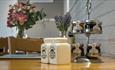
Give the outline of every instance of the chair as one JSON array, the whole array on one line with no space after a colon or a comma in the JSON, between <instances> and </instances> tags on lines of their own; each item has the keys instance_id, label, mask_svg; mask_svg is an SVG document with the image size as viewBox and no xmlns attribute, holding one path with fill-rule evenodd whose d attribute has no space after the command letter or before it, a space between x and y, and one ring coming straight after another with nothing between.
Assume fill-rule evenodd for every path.
<instances>
[{"instance_id":1,"label":"chair","mask_svg":"<svg viewBox=\"0 0 115 70\"><path fill-rule=\"evenodd\" d=\"M25 39L21 38L16 38L10 37L10 41L11 45L10 50L11 54L17 53L15 52L18 51L31 52L40 52L41 46L42 42L43 44L43 39L42 38L38 39L30 38Z\"/></svg>"},{"instance_id":2,"label":"chair","mask_svg":"<svg viewBox=\"0 0 115 70\"><path fill-rule=\"evenodd\" d=\"M2 38L1 36L0 41L0 54L4 54L8 53L8 42L7 38Z\"/></svg>"}]
</instances>

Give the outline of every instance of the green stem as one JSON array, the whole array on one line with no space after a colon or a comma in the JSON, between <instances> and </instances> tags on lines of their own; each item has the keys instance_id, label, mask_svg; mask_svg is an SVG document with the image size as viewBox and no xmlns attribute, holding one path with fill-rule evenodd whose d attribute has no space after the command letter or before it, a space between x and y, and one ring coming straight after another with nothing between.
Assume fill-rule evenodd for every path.
<instances>
[{"instance_id":1,"label":"green stem","mask_svg":"<svg viewBox=\"0 0 115 70\"><path fill-rule=\"evenodd\" d=\"M74 35L72 38L72 43L76 43L76 40Z\"/></svg>"},{"instance_id":2,"label":"green stem","mask_svg":"<svg viewBox=\"0 0 115 70\"><path fill-rule=\"evenodd\" d=\"M19 26L18 29L18 33L17 37L19 38L23 38L24 34L24 26Z\"/></svg>"}]
</instances>

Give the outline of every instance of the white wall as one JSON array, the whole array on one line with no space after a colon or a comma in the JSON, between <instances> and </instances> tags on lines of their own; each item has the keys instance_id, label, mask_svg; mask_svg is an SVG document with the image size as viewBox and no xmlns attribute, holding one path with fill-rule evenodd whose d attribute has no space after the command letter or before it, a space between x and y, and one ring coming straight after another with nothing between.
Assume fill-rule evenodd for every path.
<instances>
[{"instance_id":1,"label":"white wall","mask_svg":"<svg viewBox=\"0 0 115 70\"><path fill-rule=\"evenodd\" d=\"M12 36L16 34L16 32L15 28L8 28L7 26L7 22L8 12L9 6L10 4L14 4L14 3L18 1L16 0L0 0L0 37Z\"/></svg>"},{"instance_id":2,"label":"white wall","mask_svg":"<svg viewBox=\"0 0 115 70\"><path fill-rule=\"evenodd\" d=\"M110 55L113 56L111 55L115 56L115 0L92 0L92 8L91 19L100 19L98 20L102 21L103 25L102 23L103 30L103 34L97 35L91 35L90 42L90 43L93 42L101 43L102 44L101 49L102 47L102 53L106 55ZM86 0L70 0L70 9L71 9L70 11L72 15L73 20L85 20L86 18ZM77 40L78 42L82 42L82 43L86 44L87 39L85 35L77 35Z\"/></svg>"},{"instance_id":3,"label":"white wall","mask_svg":"<svg viewBox=\"0 0 115 70\"><path fill-rule=\"evenodd\" d=\"M41 22L37 22L37 24L36 24L30 29L26 31L26 32L29 37L36 38L52 37L57 37L58 35L58 31L55 23L53 19L53 21L51 20L52 21L48 20L47 19L52 19L53 18L57 15L60 16L58 15L63 15L64 11L64 7L63 0L54 0L54 2L52 3L37 3L39 2L33 4L37 6L35 7L39 10L43 8L44 9L44 13L45 11L47 16L46 17L46 20L42 22L40 21Z\"/></svg>"},{"instance_id":4,"label":"white wall","mask_svg":"<svg viewBox=\"0 0 115 70\"><path fill-rule=\"evenodd\" d=\"M63 15L64 13L64 3L63 5L64 1L65 0L54 0L54 2L52 3L37 3L39 2L34 3L34 4L38 10L42 9L42 7L45 12L46 12L47 18L54 18L54 16L59 15Z\"/></svg>"},{"instance_id":5,"label":"white wall","mask_svg":"<svg viewBox=\"0 0 115 70\"><path fill-rule=\"evenodd\" d=\"M70 0L64 0L64 13L65 15L67 11L68 12L70 8L68 7L70 7L69 4Z\"/></svg>"},{"instance_id":6,"label":"white wall","mask_svg":"<svg viewBox=\"0 0 115 70\"><path fill-rule=\"evenodd\" d=\"M54 20L49 19L45 19L42 21L38 21L36 25L35 25L30 29L26 31L26 33L29 37L36 38L40 38L53 37L57 37L58 35L58 29L56 27Z\"/></svg>"}]
</instances>

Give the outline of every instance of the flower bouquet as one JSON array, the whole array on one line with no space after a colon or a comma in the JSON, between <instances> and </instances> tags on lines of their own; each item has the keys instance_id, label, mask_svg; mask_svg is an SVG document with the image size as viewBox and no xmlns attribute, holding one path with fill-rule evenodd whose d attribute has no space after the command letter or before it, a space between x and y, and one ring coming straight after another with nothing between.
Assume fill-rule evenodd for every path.
<instances>
[{"instance_id":1,"label":"flower bouquet","mask_svg":"<svg viewBox=\"0 0 115 70\"><path fill-rule=\"evenodd\" d=\"M9 5L9 10L7 24L8 27L17 27L18 31L18 35L17 36L21 38L22 38L24 34L24 30L26 29L26 30L30 28L32 28L33 25L37 23L35 22L42 19L47 15L43 12L43 9L39 10L41 11L36 10L36 7L33 5L28 3L24 3L18 2L18 3L13 5Z\"/></svg>"},{"instance_id":2,"label":"flower bouquet","mask_svg":"<svg viewBox=\"0 0 115 70\"><path fill-rule=\"evenodd\" d=\"M59 30L60 31L62 36L65 36L69 26L70 26L71 18L71 16L69 12L68 12L63 16L55 16L55 19L54 17L56 25Z\"/></svg>"}]
</instances>

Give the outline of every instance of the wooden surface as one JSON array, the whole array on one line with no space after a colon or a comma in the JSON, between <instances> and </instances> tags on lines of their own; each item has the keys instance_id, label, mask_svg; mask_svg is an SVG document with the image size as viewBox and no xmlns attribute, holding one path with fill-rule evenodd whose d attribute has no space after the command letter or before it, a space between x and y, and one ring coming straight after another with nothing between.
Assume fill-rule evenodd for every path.
<instances>
[{"instance_id":1,"label":"wooden surface","mask_svg":"<svg viewBox=\"0 0 115 70\"><path fill-rule=\"evenodd\" d=\"M10 37L10 44L11 44L9 48L11 50L8 50L12 53L10 54L14 54L16 51L16 50L20 51L29 52L40 52L41 47L40 47L42 43L43 45L43 39L27 38L27 39L16 38Z\"/></svg>"},{"instance_id":2,"label":"wooden surface","mask_svg":"<svg viewBox=\"0 0 115 70\"><path fill-rule=\"evenodd\" d=\"M115 59L109 58L105 57L107 58L104 57L103 61L105 62L103 63L92 63L94 64L86 63L72 63L69 65L58 65L44 64L40 63L40 60L23 60L25 59L21 60L23 59L19 60L14 59L10 60L0 60L0 70L115 70Z\"/></svg>"}]
</instances>

